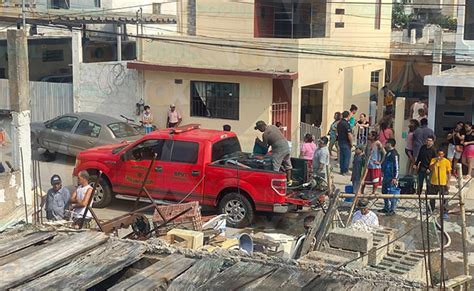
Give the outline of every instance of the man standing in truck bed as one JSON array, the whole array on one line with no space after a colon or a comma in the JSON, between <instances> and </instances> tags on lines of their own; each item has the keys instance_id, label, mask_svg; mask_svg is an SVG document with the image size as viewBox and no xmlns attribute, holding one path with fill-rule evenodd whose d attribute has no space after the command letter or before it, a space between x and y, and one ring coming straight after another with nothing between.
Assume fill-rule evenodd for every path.
<instances>
[{"instance_id":1,"label":"man standing in truck bed","mask_svg":"<svg viewBox=\"0 0 474 291\"><path fill-rule=\"evenodd\" d=\"M292 166L290 156L290 150L288 142L281 132L279 128L273 125L268 125L263 121L260 120L256 123L255 130L258 130L263 133L262 137L263 141L256 137L256 143L266 147L271 146L272 150L272 161L273 171L279 172L281 167L286 171L287 177L288 185L292 185L291 174Z\"/></svg>"}]
</instances>

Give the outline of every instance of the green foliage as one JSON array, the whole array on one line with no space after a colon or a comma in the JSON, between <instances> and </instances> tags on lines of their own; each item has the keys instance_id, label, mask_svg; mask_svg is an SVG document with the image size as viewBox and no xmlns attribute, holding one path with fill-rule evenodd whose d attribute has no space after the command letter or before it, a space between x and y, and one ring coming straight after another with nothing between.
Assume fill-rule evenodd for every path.
<instances>
[{"instance_id":1,"label":"green foliage","mask_svg":"<svg viewBox=\"0 0 474 291\"><path fill-rule=\"evenodd\" d=\"M392 28L407 28L408 23L413 19L413 15L411 14L407 14L405 13L404 4L402 3L395 3L393 4L392 15Z\"/></svg>"},{"instance_id":2,"label":"green foliage","mask_svg":"<svg viewBox=\"0 0 474 291\"><path fill-rule=\"evenodd\" d=\"M428 20L430 21L427 22L430 24L436 24L441 26L442 28L447 29L454 31L456 31L457 27L457 19L449 16L441 15Z\"/></svg>"}]
</instances>

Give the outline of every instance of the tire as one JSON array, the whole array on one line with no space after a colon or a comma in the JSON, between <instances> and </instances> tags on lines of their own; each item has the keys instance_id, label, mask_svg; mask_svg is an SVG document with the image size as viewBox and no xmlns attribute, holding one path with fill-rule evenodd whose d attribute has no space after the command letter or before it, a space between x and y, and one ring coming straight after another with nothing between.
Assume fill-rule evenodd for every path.
<instances>
[{"instance_id":1,"label":"tire","mask_svg":"<svg viewBox=\"0 0 474 291\"><path fill-rule=\"evenodd\" d=\"M225 194L223 198L219 201L219 209L220 213L228 215L227 220L228 226L238 228L242 228L248 226L254 222L255 211L251 203L248 198L241 194L234 192L230 192L232 193Z\"/></svg>"},{"instance_id":2,"label":"tire","mask_svg":"<svg viewBox=\"0 0 474 291\"><path fill-rule=\"evenodd\" d=\"M95 208L104 208L108 206L112 202L113 198L113 194L110 186L107 180L103 178L101 178L98 185L97 186L94 197L93 198L93 202L92 206ZM96 178L97 180L97 176L91 176L90 179L91 180L90 184L93 188Z\"/></svg>"}]
</instances>

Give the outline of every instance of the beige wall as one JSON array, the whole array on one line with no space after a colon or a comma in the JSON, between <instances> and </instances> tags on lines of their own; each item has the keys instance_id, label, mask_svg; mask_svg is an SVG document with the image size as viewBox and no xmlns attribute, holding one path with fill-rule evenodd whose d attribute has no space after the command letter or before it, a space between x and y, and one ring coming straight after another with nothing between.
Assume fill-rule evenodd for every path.
<instances>
[{"instance_id":1,"label":"beige wall","mask_svg":"<svg viewBox=\"0 0 474 291\"><path fill-rule=\"evenodd\" d=\"M254 0L238 1L196 0L196 36L180 37L167 37L170 41L143 42L140 60L152 63L196 67L238 70L289 71L298 73L298 79L293 83L292 96L292 142L298 142L299 134L301 87L324 82L323 118L322 127L323 133L327 132L335 111L347 110L351 104L358 104L360 112L368 113L370 93L370 75L372 71L385 69L385 58L389 57L390 48L391 6L389 0L383 0L381 16L381 29L375 29L375 5L351 3L360 1L352 0L341 3L327 3L327 38L297 39L253 38L254 14ZM252 125L261 115L265 121L270 121L269 107L272 101L272 89L271 80L247 78L249 94L255 89L253 103L246 103L241 98L241 122L230 124L239 128L243 135L253 143L254 134ZM165 90L175 90L174 82L161 82L161 73L146 73L146 97L151 92L149 82L153 82L157 88L161 86ZM178 26L188 24L186 6L187 0L178 6L178 14L181 20ZM185 113L189 114L189 82L180 85L185 88ZM345 15L335 15L335 8L345 8ZM204 120L209 126L220 127L214 120ZM335 22L345 22L345 28L335 28ZM160 110L165 110L169 100L177 97L169 97ZM237 77L220 77L219 79L242 80ZM256 97L261 98L259 107L255 108ZM224 45L220 46L206 45L206 43ZM260 107L266 107L263 116ZM286 50L286 52L278 52L274 50ZM217 76L212 76L211 80L216 80ZM263 89L260 84L266 84ZM199 37L203 35L211 37Z\"/></svg>"},{"instance_id":2,"label":"beige wall","mask_svg":"<svg viewBox=\"0 0 474 291\"><path fill-rule=\"evenodd\" d=\"M221 130L223 125L227 124L231 125L233 131L237 133L242 145L244 151L252 151L255 138L257 133L254 129L255 123L258 120L270 121L270 105L272 101L272 79L228 76L205 75L182 73L178 73L147 71L145 74L145 102L150 105L154 117L155 123L159 128L163 128L166 122L168 109L170 104L174 103L183 117L183 124L194 123L198 123L207 128ZM203 117L190 117L190 81L207 81L239 83L240 96L239 99L240 103L239 114L240 120L214 119ZM175 79L181 79L183 84L175 84Z\"/></svg>"}]
</instances>

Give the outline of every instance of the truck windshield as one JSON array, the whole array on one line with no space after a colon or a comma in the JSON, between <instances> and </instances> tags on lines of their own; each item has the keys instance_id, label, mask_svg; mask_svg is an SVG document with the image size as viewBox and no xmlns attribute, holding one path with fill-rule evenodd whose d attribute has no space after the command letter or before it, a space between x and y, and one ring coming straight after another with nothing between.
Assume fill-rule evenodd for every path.
<instances>
[{"instance_id":1,"label":"truck windshield","mask_svg":"<svg viewBox=\"0 0 474 291\"><path fill-rule=\"evenodd\" d=\"M239 152L241 152L241 147L239 141L237 137L232 137L220 141L214 144L212 148L212 162L226 158L232 156L232 154Z\"/></svg>"},{"instance_id":2,"label":"truck windshield","mask_svg":"<svg viewBox=\"0 0 474 291\"><path fill-rule=\"evenodd\" d=\"M139 133L130 125L124 122L115 122L117 123L112 123L108 125L108 126L113 133L116 138L124 138L138 135Z\"/></svg>"}]
</instances>

